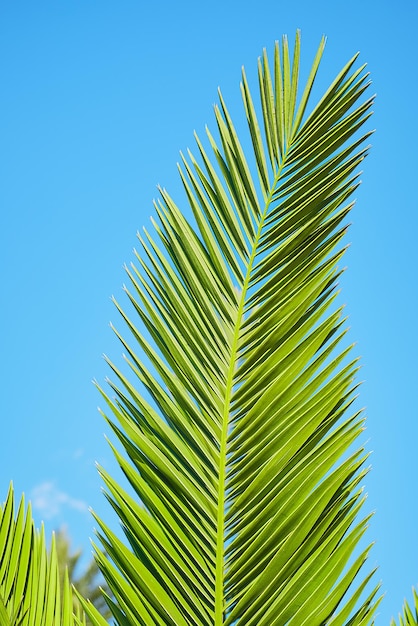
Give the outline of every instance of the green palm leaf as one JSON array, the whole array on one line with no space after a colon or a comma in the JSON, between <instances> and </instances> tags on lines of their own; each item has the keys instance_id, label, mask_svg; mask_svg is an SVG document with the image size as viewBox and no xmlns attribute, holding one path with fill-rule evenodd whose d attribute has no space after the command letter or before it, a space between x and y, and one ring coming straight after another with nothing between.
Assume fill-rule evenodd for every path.
<instances>
[{"instance_id":1,"label":"green palm leaf","mask_svg":"<svg viewBox=\"0 0 418 626\"><path fill-rule=\"evenodd\" d=\"M399 626L418 626L418 594L416 590L417 589L413 589L413 596L414 604L412 609L409 603L405 600L402 612L402 614L399 614ZM392 618L391 626L396 626L396 622Z\"/></svg>"},{"instance_id":2,"label":"green palm leaf","mask_svg":"<svg viewBox=\"0 0 418 626\"><path fill-rule=\"evenodd\" d=\"M43 527L40 532L35 530L31 514L31 505L26 510L23 496L15 516L15 510L13 489L11 485L6 501L0 510L0 625L5 626L86 626L85 618L79 609L73 614L73 601L72 590L67 573L64 579L61 593L55 540L54 535L49 551L47 549Z\"/></svg>"},{"instance_id":3,"label":"green palm leaf","mask_svg":"<svg viewBox=\"0 0 418 626\"><path fill-rule=\"evenodd\" d=\"M127 270L132 288L125 290L134 309L131 316L116 304L131 333L131 342L121 337L136 383L110 362L117 383L110 383L115 399L102 392L114 417L108 421L126 453L113 450L136 496L127 491L102 469L108 498L119 517L127 539L127 545L99 519L100 537L109 559L97 549L98 562L115 599L111 604L117 624L282 626L364 624L371 622L376 605L376 588L366 591L372 573L362 571L369 547L356 551L368 523L361 515L365 451L352 446L363 429L363 416L352 409L357 363L342 340L345 334L342 310L334 304L346 217L352 206L350 197L358 186L358 168L368 151L364 144L370 133L357 133L369 116L372 99L361 101L369 82L363 66L355 70L356 56L348 62L310 114L307 108L324 46L322 41L305 86L298 97L300 42L297 34L292 59L286 38L275 49L271 70L265 51L259 63L260 104L255 103L243 72L242 92L251 145L241 143L221 94L215 113L219 140L207 131L209 149L196 137L198 158L190 152L178 168L196 225L192 225L165 190L161 188L154 233L139 237L143 252L137 254L138 265Z\"/></svg>"}]
</instances>

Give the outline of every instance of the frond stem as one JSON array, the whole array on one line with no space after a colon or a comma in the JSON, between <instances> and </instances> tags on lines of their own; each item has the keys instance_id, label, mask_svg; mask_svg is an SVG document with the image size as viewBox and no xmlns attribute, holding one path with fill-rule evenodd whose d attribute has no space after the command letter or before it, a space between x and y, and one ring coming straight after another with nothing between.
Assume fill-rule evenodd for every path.
<instances>
[{"instance_id":1,"label":"frond stem","mask_svg":"<svg viewBox=\"0 0 418 626\"><path fill-rule=\"evenodd\" d=\"M227 443L231 400L233 391L239 340L241 326L250 279L261 235L274 190L277 184L283 169L286 155L284 155L280 164L269 193L265 201L265 206L260 218L256 235L253 242L251 255L248 262L246 274L237 311L237 316L232 339L230 364L226 381L224 411L220 444L219 487L219 494L217 518L217 536L215 594L215 626L222 626L225 620L224 591L225 512L226 496L226 481Z\"/></svg>"}]
</instances>

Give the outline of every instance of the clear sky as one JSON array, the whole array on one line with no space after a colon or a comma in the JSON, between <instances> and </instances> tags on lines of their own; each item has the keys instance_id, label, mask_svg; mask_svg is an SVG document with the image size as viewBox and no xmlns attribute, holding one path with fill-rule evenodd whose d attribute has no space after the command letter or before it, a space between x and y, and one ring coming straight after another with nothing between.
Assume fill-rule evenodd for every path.
<instances>
[{"instance_id":1,"label":"clear sky","mask_svg":"<svg viewBox=\"0 0 418 626\"><path fill-rule=\"evenodd\" d=\"M287 2L230 0L159 2L93 0L15 1L0 4L0 120L1 310L2 452L0 456L0 489L5 497L10 479L33 502L37 525L44 518L48 532L66 523L75 545L88 549L94 526L88 505L116 524L100 491L101 485L94 466L96 459L113 473L117 472L103 435L110 432L96 408L101 401L90 380L103 381L108 372L100 354L105 353L117 361L121 352L107 324L118 319L109 296L122 298L123 263L131 261L136 231L148 224L158 182L175 196L179 186L176 168L179 150L193 145L193 129L203 134L205 122L214 127L212 109L219 84L233 113L241 115L239 96L240 67L244 64L251 83L255 85L256 59L265 45L271 52L274 41L286 32L292 39L297 28L302 29L302 58L307 69L323 32L329 37L319 79L324 88L356 50L369 65L377 98L372 126L377 129L353 213L342 296L350 316L351 336L363 361L361 400L367 408L367 446L372 452L372 472L366 480L367 508L377 511L369 531L369 541L376 540L370 563L378 566L385 595L377 625L387 624L418 581L417 490L418 469L417 368L418 339L417 324L417 119L418 5L416 1Z\"/></svg>"}]
</instances>

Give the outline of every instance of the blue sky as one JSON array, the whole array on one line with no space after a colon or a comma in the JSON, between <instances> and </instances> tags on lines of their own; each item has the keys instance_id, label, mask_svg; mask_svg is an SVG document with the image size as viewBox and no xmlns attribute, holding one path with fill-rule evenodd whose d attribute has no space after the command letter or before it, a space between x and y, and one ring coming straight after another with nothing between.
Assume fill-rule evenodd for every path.
<instances>
[{"instance_id":1,"label":"blue sky","mask_svg":"<svg viewBox=\"0 0 418 626\"><path fill-rule=\"evenodd\" d=\"M107 324L118 319L109 296L122 298L123 263L131 261L136 231L149 223L157 183L166 187L175 197L180 188L176 168L179 151L193 145L193 129L203 134L205 124L213 125L212 107L219 84L232 112L240 115L239 86L241 64L254 86L257 56L285 32L292 39L297 28L302 29L302 56L307 69L323 32L329 37L318 81L324 89L344 63L359 49L361 62L368 62L377 98L372 126L377 129L352 218L342 297L350 317L351 335L363 363L361 401L367 408L367 446L372 452L372 473L367 477L368 509L377 511L369 530L369 541L376 540L370 564L380 566L379 576L386 594L377 623L386 625L418 582L417 473L417 283L416 279L418 214L416 193L417 89L416 85L418 4L414 2L332 2L260 3L214 0L210 3L69 0L29 2L17 0L0 7L1 138L0 173L2 304L1 311L2 449L0 475L4 498L10 480L32 500L36 522L45 521L48 532L66 523L75 545L88 549L94 526L88 506L116 524L108 509L94 465L97 460L113 473L117 471L103 433L110 433L96 409L100 399L90 380L103 381L108 372L100 354L105 353L117 361L121 352Z\"/></svg>"}]
</instances>

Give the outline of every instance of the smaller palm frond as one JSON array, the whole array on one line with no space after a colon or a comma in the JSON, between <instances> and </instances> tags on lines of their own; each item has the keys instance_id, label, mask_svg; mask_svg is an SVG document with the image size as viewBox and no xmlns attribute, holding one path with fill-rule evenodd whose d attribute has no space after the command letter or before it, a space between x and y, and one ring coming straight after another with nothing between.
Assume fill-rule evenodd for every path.
<instances>
[{"instance_id":1,"label":"smaller palm frond","mask_svg":"<svg viewBox=\"0 0 418 626\"><path fill-rule=\"evenodd\" d=\"M0 509L0 625L8 626L86 626L85 618L80 609L73 612L73 591L66 572L61 593L59 578L59 569L54 535L48 552L43 526L39 532L34 527L30 502L25 512L24 496L20 501L16 515L15 510L13 487L11 485L5 502Z\"/></svg>"},{"instance_id":2,"label":"smaller palm frond","mask_svg":"<svg viewBox=\"0 0 418 626\"><path fill-rule=\"evenodd\" d=\"M418 594L415 588L413 588L413 607L405 600L402 612L398 617L398 623L393 618L390 626L418 626Z\"/></svg>"}]
</instances>

